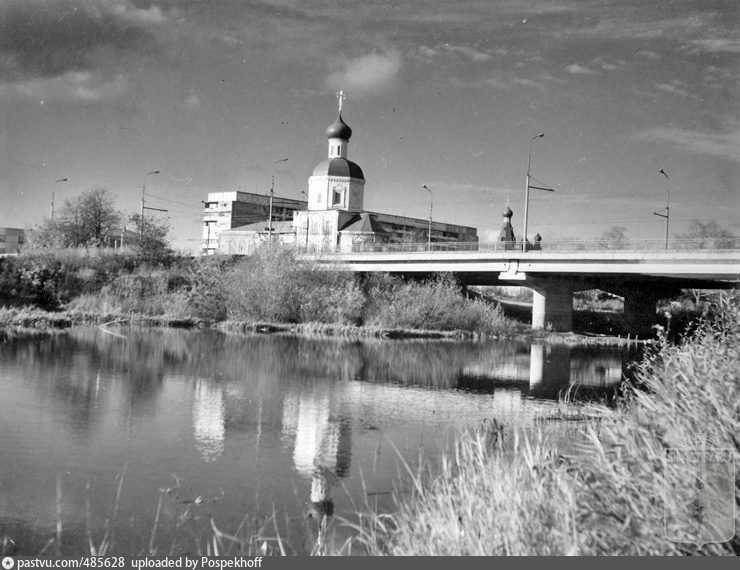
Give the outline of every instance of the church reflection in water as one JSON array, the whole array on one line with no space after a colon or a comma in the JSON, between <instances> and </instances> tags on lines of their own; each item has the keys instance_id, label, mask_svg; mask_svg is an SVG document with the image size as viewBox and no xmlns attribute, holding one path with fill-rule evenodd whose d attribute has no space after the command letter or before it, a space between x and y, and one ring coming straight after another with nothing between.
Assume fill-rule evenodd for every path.
<instances>
[{"instance_id":1,"label":"church reflection in water","mask_svg":"<svg viewBox=\"0 0 740 570\"><path fill-rule=\"evenodd\" d=\"M196 448L205 462L216 461L223 453L225 445L225 417L223 388L207 380L200 379L195 382L192 408L194 437Z\"/></svg>"},{"instance_id":2,"label":"church reflection in water","mask_svg":"<svg viewBox=\"0 0 740 570\"><path fill-rule=\"evenodd\" d=\"M278 440L294 473L304 482L310 508L307 514L321 525L334 515L336 490L351 473L353 437L367 447L368 430L376 430L378 437L404 437L398 426L423 426L431 439L439 426L495 417L504 422L519 421L527 414L527 400L556 400L567 393L575 399L613 398L635 355L623 349L514 342L485 345L412 342L407 343L319 342L283 338L274 354L257 342L268 342L258 338L250 351L244 351L216 378L200 374L192 383L192 425L194 445L203 462L226 460L226 438L254 432L258 456ZM355 460L359 467L363 460L360 454ZM279 368L279 375L269 372Z\"/></svg>"},{"instance_id":3,"label":"church reflection in water","mask_svg":"<svg viewBox=\"0 0 740 570\"><path fill-rule=\"evenodd\" d=\"M314 516L320 521L333 515L334 505L332 490L339 480L349 475L351 462L352 431L351 418L343 412L342 398L344 390L338 385L333 392L327 387L314 386L288 393L283 402L282 435L294 438L293 460L295 468L299 475L311 481L310 501L311 505L310 515Z\"/></svg>"}]
</instances>

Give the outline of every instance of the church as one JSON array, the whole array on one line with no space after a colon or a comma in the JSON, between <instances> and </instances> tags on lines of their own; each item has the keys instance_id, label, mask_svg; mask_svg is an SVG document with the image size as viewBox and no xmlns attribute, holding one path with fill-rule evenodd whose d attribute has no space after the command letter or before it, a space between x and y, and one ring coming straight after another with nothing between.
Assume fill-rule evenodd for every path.
<instances>
[{"instance_id":1,"label":"church","mask_svg":"<svg viewBox=\"0 0 740 570\"><path fill-rule=\"evenodd\" d=\"M317 165L309 178L306 209L292 210L293 220L272 221L271 228L267 220L219 231L218 254L249 254L262 244L271 241L294 246L309 252L344 252L378 250L389 244L410 243L423 248L431 243L436 250L447 243L470 243L470 249L475 249L478 239L476 228L388 214L365 211L364 206L366 180L360 165L348 159L348 148L353 132L342 116L342 103L344 95L341 90L338 94L339 107L337 118L326 130L328 145L327 158Z\"/></svg>"}]
</instances>

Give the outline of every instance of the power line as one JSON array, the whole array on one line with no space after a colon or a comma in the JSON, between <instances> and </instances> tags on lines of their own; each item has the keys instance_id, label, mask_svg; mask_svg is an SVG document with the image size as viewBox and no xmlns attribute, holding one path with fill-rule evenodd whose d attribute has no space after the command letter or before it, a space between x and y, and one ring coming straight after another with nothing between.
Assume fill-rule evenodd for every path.
<instances>
[{"instance_id":1,"label":"power line","mask_svg":"<svg viewBox=\"0 0 740 570\"><path fill-rule=\"evenodd\" d=\"M189 204L184 203L166 198L151 193L147 193L148 198L149 197L153 197L160 200L172 203L199 210L203 208Z\"/></svg>"}]
</instances>

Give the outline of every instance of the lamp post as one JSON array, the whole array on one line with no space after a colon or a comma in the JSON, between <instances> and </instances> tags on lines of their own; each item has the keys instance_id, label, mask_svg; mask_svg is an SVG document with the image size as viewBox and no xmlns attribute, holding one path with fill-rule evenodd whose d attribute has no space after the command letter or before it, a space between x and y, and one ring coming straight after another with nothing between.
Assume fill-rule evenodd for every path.
<instances>
[{"instance_id":1,"label":"lamp post","mask_svg":"<svg viewBox=\"0 0 740 570\"><path fill-rule=\"evenodd\" d=\"M144 246L143 245L144 216L145 204L145 199L146 177L149 175L158 174L161 172L158 170L148 172L144 175L142 188L141 201L140 229L140 245Z\"/></svg>"},{"instance_id":2,"label":"lamp post","mask_svg":"<svg viewBox=\"0 0 740 570\"><path fill-rule=\"evenodd\" d=\"M276 165L280 163L285 162L289 159L284 158L278 160L273 163L272 170L271 184L269 204L269 210L268 233L268 242L271 243L272 239L272 232L273 204L274 191L275 169Z\"/></svg>"},{"instance_id":3,"label":"lamp post","mask_svg":"<svg viewBox=\"0 0 740 570\"><path fill-rule=\"evenodd\" d=\"M207 228L207 235L205 251L204 255L209 255L210 242L211 222L207 220L204 220L205 224ZM201 200L200 202L204 205L207 210L209 203L206 201Z\"/></svg>"},{"instance_id":4,"label":"lamp post","mask_svg":"<svg viewBox=\"0 0 740 570\"><path fill-rule=\"evenodd\" d=\"M658 172L665 176L667 181L667 204L665 208L665 214L661 213L661 211L655 212L653 214L660 217L665 218L665 249L668 249L669 227L670 203L670 180L668 175L663 168Z\"/></svg>"},{"instance_id":5,"label":"lamp post","mask_svg":"<svg viewBox=\"0 0 740 570\"><path fill-rule=\"evenodd\" d=\"M525 186L524 220L523 234L522 239L522 251L526 253L528 217L529 189L536 189L554 192L554 189L530 185L531 171L531 165L532 145L535 139L544 138L544 133L541 133L533 137L532 137L529 144L528 161Z\"/></svg>"},{"instance_id":6,"label":"lamp post","mask_svg":"<svg viewBox=\"0 0 740 570\"><path fill-rule=\"evenodd\" d=\"M428 250L431 251L431 243L432 223L433 201L433 194L426 184L421 187L426 190L430 193L430 211L429 215L428 238Z\"/></svg>"},{"instance_id":7,"label":"lamp post","mask_svg":"<svg viewBox=\"0 0 740 570\"><path fill-rule=\"evenodd\" d=\"M68 181L68 178L64 177L66 178L61 178L56 180L54 183L53 187L51 201L50 214L50 218L53 222L54 216L54 212L55 192L56 184L60 182L64 182Z\"/></svg>"}]
</instances>

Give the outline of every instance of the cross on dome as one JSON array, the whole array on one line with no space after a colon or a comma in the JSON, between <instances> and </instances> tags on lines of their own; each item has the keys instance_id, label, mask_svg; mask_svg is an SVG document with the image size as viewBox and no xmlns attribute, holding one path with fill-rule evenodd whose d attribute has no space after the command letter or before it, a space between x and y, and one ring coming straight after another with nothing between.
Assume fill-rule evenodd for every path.
<instances>
[{"instance_id":1,"label":"cross on dome","mask_svg":"<svg viewBox=\"0 0 740 570\"><path fill-rule=\"evenodd\" d=\"M337 99L338 103L338 110L341 115L342 108L343 106L343 102L346 98L346 95L343 90L344 89L340 89L336 94Z\"/></svg>"}]
</instances>

